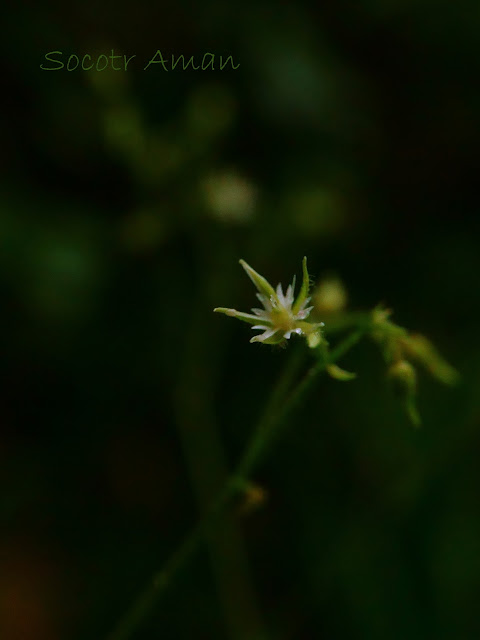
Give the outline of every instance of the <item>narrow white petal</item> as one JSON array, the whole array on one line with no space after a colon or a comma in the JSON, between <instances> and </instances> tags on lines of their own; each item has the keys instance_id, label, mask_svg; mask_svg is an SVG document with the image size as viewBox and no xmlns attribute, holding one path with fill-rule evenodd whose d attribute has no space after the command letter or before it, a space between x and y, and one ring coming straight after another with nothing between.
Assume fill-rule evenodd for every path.
<instances>
[{"instance_id":1,"label":"narrow white petal","mask_svg":"<svg viewBox=\"0 0 480 640\"><path fill-rule=\"evenodd\" d=\"M272 296L271 295L270 300L271 308L276 309L278 309L280 304L278 297Z\"/></svg>"},{"instance_id":2,"label":"narrow white petal","mask_svg":"<svg viewBox=\"0 0 480 640\"><path fill-rule=\"evenodd\" d=\"M283 291L282 285L279 283L276 290L277 296L281 306L285 307L286 306L286 302L285 297Z\"/></svg>"},{"instance_id":3,"label":"narrow white petal","mask_svg":"<svg viewBox=\"0 0 480 640\"><path fill-rule=\"evenodd\" d=\"M306 318L307 318L311 311L314 307L312 306L310 307L309 307L300 311L299 312L296 317L297 319L302 320Z\"/></svg>"},{"instance_id":4,"label":"narrow white petal","mask_svg":"<svg viewBox=\"0 0 480 640\"><path fill-rule=\"evenodd\" d=\"M256 315L262 317L268 318L269 313L267 310L263 309L256 308L252 308L251 311Z\"/></svg>"},{"instance_id":5,"label":"narrow white petal","mask_svg":"<svg viewBox=\"0 0 480 640\"><path fill-rule=\"evenodd\" d=\"M294 298L293 286L289 285L287 289L286 295L285 298L286 302L286 306L290 311Z\"/></svg>"},{"instance_id":6,"label":"narrow white petal","mask_svg":"<svg viewBox=\"0 0 480 640\"><path fill-rule=\"evenodd\" d=\"M263 305L267 311L270 311L272 309L272 305L269 299L265 296L259 293L256 294L256 295L259 300Z\"/></svg>"},{"instance_id":7,"label":"narrow white petal","mask_svg":"<svg viewBox=\"0 0 480 640\"><path fill-rule=\"evenodd\" d=\"M265 340L271 337L277 331L274 329L268 329L263 333L253 337L250 341L251 343L254 342L260 342Z\"/></svg>"}]
</instances>

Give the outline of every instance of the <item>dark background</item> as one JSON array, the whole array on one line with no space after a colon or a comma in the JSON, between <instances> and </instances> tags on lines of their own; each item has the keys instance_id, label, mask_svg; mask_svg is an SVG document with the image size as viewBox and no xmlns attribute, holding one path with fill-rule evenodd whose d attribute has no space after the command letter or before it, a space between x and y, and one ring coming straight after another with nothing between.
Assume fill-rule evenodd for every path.
<instances>
[{"instance_id":1,"label":"dark background","mask_svg":"<svg viewBox=\"0 0 480 640\"><path fill-rule=\"evenodd\" d=\"M266 504L246 518L236 516L186 566L134 638L259 639L473 639L479 637L480 533L478 286L479 9L475 3L379 0L361 2L224 4L101 4L88 0L80 4L5 4L1 11L0 250L2 399L0 407L0 637L4 640L104 639L131 601L172 552L222 484L224 472L236 463L288 352L250 343L249 326L211 313L216 305L248 310L255 301L253 288L237 262L242 257L275 284L299 275L304 254L315 280L333 272L347 285L350 308L371 308L381 300L394 309L396 323L429 336L463 377L452 390L421 374L418 404L425 426L414 431L386 384L385 365L375 344L362 343L341 362L359 376L349 384L322 378L253 477L269 494ZM128 72L41 71L46 52L110 54L137 55ZM233 55L238 70L164 71L157 66L141 71L157 49L169 56Z\"/></svg>"}]
</instances>

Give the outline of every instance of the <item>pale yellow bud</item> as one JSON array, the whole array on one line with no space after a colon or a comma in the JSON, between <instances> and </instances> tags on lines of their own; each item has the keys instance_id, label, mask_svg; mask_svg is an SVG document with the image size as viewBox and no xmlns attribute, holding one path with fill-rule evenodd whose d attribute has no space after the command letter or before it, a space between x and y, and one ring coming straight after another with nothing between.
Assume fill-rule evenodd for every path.
<instances>
[{"instance_id":1,"label":"pale yellow bud","mask_svg":"<svg viewBox=\"0 0 480 640\"><path fill-rule=\"evenodd\" d=\"M324 315L326 314L337 313L344 310L347 304L348 297L346 289L340 279L336 277L327 277L318 286L313 294L312 299L316 313Z\"/></svg>"},{"instance_id":2,"label":"pale yellow bud","mask_svg":"<svg viewBox=\"0 0 480 640\"><path fill-rule=\"evenodd\" d=\"M431 342L425 336L418 334L405 336L401 340L401 344L406 354L420 363L436 378L440 381L446 384L453 384L457 382L459 378L459 374L440 354Z\"/></svg>"},{"instance_id":3,"label":"pale yellow bud","mask_svg":"<svg viewBox=\"0 0 480 640\"><path fill-rule=\"evenodd\" d=\"M420 426L421 420L415 402L416 396L417 378L415 369L407 360L398 360L388 368L388 375L392 382L396 391L403 403L410 419L415 426Z\"/></svg>"}]
</instances>

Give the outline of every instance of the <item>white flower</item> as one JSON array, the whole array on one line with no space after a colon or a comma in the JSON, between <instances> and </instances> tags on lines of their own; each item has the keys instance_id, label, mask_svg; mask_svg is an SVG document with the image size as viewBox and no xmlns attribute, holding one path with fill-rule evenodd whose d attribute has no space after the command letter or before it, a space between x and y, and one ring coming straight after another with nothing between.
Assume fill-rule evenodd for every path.
<instances>
[{"instance_id":1,"label":"white flower","mask_svg":"<svg viewBox=\"0 0 480 640\"><path fill-rule=\"evenodd\" d=\"M257 296L264 308L252 308L253 315L226 308L215 308L214 312L221 312L254 325L252 328L264 332L253 337L249 342L262 342L266 344L276 344L281 343L290 338L292 334L297 334L305 337L310 347L314 348L320 344L322 338L320 329L324 323L305 322L314 306L306 307L311 298L308 297L309 279L305 257L303 261L303 277L302 286L296 300L294 299L295 277L284 293L280 283L275 290L266 279L249 266L243 259L239 261L258 290Z\"/></svg>"}]
</instances>

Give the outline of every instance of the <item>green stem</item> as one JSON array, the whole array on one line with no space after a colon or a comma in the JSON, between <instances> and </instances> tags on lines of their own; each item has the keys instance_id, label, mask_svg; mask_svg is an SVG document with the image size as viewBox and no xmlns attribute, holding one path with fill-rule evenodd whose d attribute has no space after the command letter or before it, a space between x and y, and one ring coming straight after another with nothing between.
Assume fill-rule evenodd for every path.
<instances>
[{"instance_id":1,"label":"green stem","mask_svg":"<svg viewBox=\"0 0 480 640\"><path fill-rule=\"evenodd\" d=\"M331 317L323 318L326 324L325 331L329 336L352 328L371 324L372 312L370 311L351 311L349 312L343 312L335 314Z\"/></svg>"},{"instance_id":2,"label":"green stem","mask_svg":"<svg viewBox=\"0 0 480 640\"><path fill-rule=\"evenodd\" d=\"M228 280L222 266L223 262L218 250L212 250L210 235L199 234L195 241L199 252L197 263L203 265L205 270L193 309L189 330L185 331L184 354L173 394L176 422L185 460L198 510L197 520L201 522L217 496L219 488L227 484L229 473L226 455L221 441L215 408L215 375L218 370L211 349L211 343L221 341L210 319L204 314L204 302L222 298ZM266 639L265 627L256 595L246 546L238 519L230 509L223 509L219 515L215 526L206 531L204 536L219 605L219 615L222 619L226 640L244 640L248 638ZM232 252L223 242L223 251Z\"/></svg>"},{"instance_id":3,"label":"green stem","mask_svg":"<svg viewBox=\"0 0 480 640\"><path fill-rule=\"evenodd\" d=\"M326 359L319 359L307 372L303 378L276 412L272 411L261 420L247 449L237 468L235 475L240 479L246 481L274 436L278 435L280 427L289 413L298 405L308 392L318 374L325 370L327 365L335 362L354 346L367 331L368 325L354 331L333 350Z\"/></svg>"},{"instance_id":4,"label":"green stem","mask_svg":"<svg viewBox=\"0 0 480 640\"><path fill-rule=\"evenodd\" d=\"M264 413L241 460L212 504L201 520L186 537L161 570L155 574L147 587L137 598L113 631L108 637L108 640L128 640L180 571L190 559L224 508L239 491L239 487L244 486L256 465L278 432L274 427L278 427L303 398L311 387L316 377L331 363L335 362L354 346L366 332L368 328L366 324L348 336L332 351L327 359L318 360L308 371L277 411L274 411L274 406L290 387L292 376L297 372L300 354L294 354L293 361L285 374L280 378Z\"/></svg>"}]
</instances>

